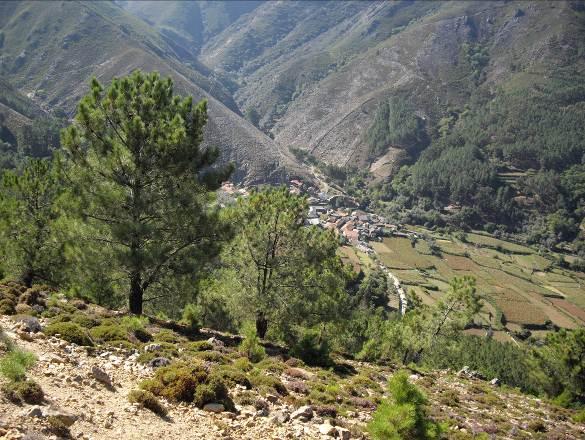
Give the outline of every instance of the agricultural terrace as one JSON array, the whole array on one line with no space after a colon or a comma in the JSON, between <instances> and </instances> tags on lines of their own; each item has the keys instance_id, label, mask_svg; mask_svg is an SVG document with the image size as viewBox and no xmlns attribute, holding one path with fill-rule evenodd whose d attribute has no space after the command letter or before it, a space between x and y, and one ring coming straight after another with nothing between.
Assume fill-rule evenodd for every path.
<instances>
[{"instance_id":1,"label":"agricultural terrace","mask_svg":"<svg viewBox=\"0 0 585 440\"><path fill-rule=\"evenodd\" d=\"M450 279L456 276L471 275L475 277L483 306L477 324L491 324L493 328L502 332L498 337L505 339L506 330L520 330L524 328L536 330L546 330L552 324L565 328L573 328L585 325L585 275L556 267L553 263L557 257L555 254L539 255L538 251L526 246L504 241L482 233L473 233L450 235L442 235L420 228L416 230L424 237L414 241L401 237L386 238L381 242L371 243L380 261L396 275L407 290L418 295L425 304L433 304L445 290ZM434 252L428 244L433 244Z\"/></svg>"}]
</instances>

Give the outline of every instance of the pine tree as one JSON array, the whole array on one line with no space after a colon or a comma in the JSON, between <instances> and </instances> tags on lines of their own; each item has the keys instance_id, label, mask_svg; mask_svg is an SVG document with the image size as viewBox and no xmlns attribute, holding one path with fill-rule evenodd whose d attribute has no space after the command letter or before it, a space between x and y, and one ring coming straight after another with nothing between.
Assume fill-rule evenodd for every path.
<instances>
[{"instance_id":1,"label":"pine tree","mask_svg":"<svg viewBox=\"0 0 585 440\"><path fill-rule=\"evenodd\" d=\"M182 98L173 94L173 84L170 78L163 79L156 73L144 74L138 70L130 76L113 80L107 91L93 78L90 91L80 102L75 123L62 132L62 142L67 158L67 175L70 180L72 200L76 200L77 213L91 228L90 240L108 247L113 256L113 263L125 277L130 313L142 314L146 292L156 286L160 289L165 277L193 272L205 257L212 257L216 251L223 231L217 220L217 212L210 209L212 193L232 172L231 166L213 167L218 157L218 150L200 147L207 118L206 100L194 105L191 97Z\"/></svg>"},{"instance_id":2,"label":"pine tree","mask_svg":"<svg viewBox=\"0 0 585 440\"><path fill-rule=\"evenodd\" d=\"M29 160L20 174L11 170L4 173L0 190L0 235L7 265L25 285L31 286L34 281L54 282L63 257L60 244L55 238L55 226L58 215L56 202L62 190L58 171L50 160Z\"/></svg>"},{"instance_id":3,"label":"pine tree","mask_svg":"<svg viewBox=\"0 0 585 440\"><path fill-rule=\"evenodd\" d=\"M343 265L337 255L338 241L333 232L303 225L308 209L306 199L290 194L286 188L278 188L255 193L248 198L240 201L231 219L239 228L233 243L225 251L222 259L224 266L219 283L230 284L234 296L234 308L242 320L255 319L258 335L263 339L270 325L277 326L284 340L292 336L292 327L301 325L307 327L333 320L347 298L344 288L346 276Z\"/></svg>"}]
</instances>

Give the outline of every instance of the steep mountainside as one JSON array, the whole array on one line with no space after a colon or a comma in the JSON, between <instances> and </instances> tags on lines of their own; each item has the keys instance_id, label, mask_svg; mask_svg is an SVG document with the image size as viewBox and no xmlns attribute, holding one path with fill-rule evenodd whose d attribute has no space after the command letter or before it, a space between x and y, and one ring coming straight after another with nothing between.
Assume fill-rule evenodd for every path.
<instances>
[{"instance_id":1,"label":"steep mountainside","mask_svg":"<svg viewBox=\"0 0 585 440\"><path fill-rule=\"evenodd\" d=\"M75 107L81 96L86 92L89 79L94 76L104 83L113 77L126 74L137 68L147 71L158 70L161 74L173 77L178 92L193 95L195 99L208 98L210 118L205 141L221 148L224 153L221 159L236 161L238 166L237 180L257 181L277 179L279 171L289 160L286 154L281 154L274 142L240 117L238 108L227 89L196 61L188 66L182 62L182 53L147 23L134 17L115 4L106 2L1 2L0 7L0 31L2 46L0 73L10 77L12 84L46 110L62 109L71 117L74 113Z\"/></svg>"},{"instance_id":2,"label":"steep mountainside","mask_svg":"<svg viewBox=\"0 0 585 440\"><path fill-rule=\"evenodd\" d=\"M118 1L117 3L138 17L157 28L168 42L175 45L183 50L184 54L197 55L205 42L223 30L242 15L254 10L262 2L257 0L227 1L198 1L192 0L169 2L164 2L152 1Z\"/></svg>"},{"instance_id":3,"label":"steep mountainside","mask_svg":"<svg viewBox=\"0 0 585 440\"><path fill-rule=\"evenodd\" d=\"M482 92L530 90L536 77L547 83L546 74L569 65L582 75L583 55L580 49L585 20L579 2L396 2L316 2L270 2L259 7L251 14L242 17L223 32L206 43L202 52L202 61L211 67L236 76L242 85L235 96L242 109L253 107L261 115L260 126L270 130L282 145L306 149L324 161L339 165L366 163L373 158L363 134L372 125L377 107L391 96L405 96L414 107L415 113L424 120L429 133L449 110L465 105L473 95ZM373 156L378 157L386 152L382 150Z\"/></svg>"}]
</instances>

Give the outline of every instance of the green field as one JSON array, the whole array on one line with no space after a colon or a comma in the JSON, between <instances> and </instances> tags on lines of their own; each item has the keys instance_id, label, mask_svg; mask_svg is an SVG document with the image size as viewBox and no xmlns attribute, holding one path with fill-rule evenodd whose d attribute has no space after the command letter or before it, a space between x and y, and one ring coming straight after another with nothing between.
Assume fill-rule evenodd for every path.
<instances>
[{"instance_id":1,"label":"green field","mask_svg":"<svg viewBox=\"0 0 585 440\"><path fill-rule=\"evenodd\" d=\"M484 234L468 233L463 236L440 235L418 227L417 232L433 238L441 250L441 256L431 255L427 241L419 238L414 247L408 238L398 237L385 238L382 243L371 243L382 263L388 267L401 281L407 289L419 295L425 304L432 304L448 286L449 280L456 276L473 275L476 279L478 293L483 297L483 307L479 319L485 324L491 323L495 328L501 328L500 318L509 329L524 327L533 328L544 325L549 321L561 327L572 328L585 325L585 280L578 274L555 266L557 255L539 255L537 251L526 246L507 242Z\"/></svg>"}]
</instances>

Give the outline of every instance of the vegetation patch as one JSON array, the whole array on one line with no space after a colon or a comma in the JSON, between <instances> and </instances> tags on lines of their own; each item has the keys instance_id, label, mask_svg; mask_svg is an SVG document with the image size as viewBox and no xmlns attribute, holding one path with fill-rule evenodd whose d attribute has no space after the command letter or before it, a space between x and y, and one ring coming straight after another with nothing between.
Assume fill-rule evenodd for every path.
<instances>
[{"instance_id":1,"label":"vegetation patch","mask_svg":"<svg viewBox=\"0 0 585 440\"><path fill-rule=\"evenodd\" d=\"M18 403L24 402L28 404L37 405L42 403L44 399L44 393L40 385L34 381L30 380L21 380L23 381L10 382L6 384L2 385L2 391L7 398L13 402Z\"/></svg>"},{"instance_id":2,"label":"vegetation patch","mask_svg":"<svg viewBox=\"0 0 585 440\"><path fill-rule=\"evenodd\" d=\"M191 402L200 407L208 403L223 403L226 408L233 408L233 403L229 398L227 388L220 378L211 376L204 367L202 363L194 362L178 362L157 370L154 377L145 381L140 384L140 388L153 394L175 402Z\"/></svg>"},{"instance_id":3,"label":"vegetation patch","mask_svg":"<svg viewBox=\"0 0 585 440\"><path fill-rule=\"evenodd\" d=\"M128 397L129 403L137 403L141 406L149 410L162 417L166 416L168 412L166 408L162 405L155 395L148 391L137 389L138 390L133 390L129 393Z\"/></svg>"},{"instance_id":4,"label":"vegetation patch","mask_svg":"<svg viewBox=\"0 0 585 440\"><path fill-rule=\"evenodd\" d=\"M45 327L43 331L48 336L52 336L59 335L61 339L63 339L71 343L74 343L81 346L93 346L93 342L90 337L86 329L75 323L71 322L56 322Z\"/></svg>"}]
</instances>

